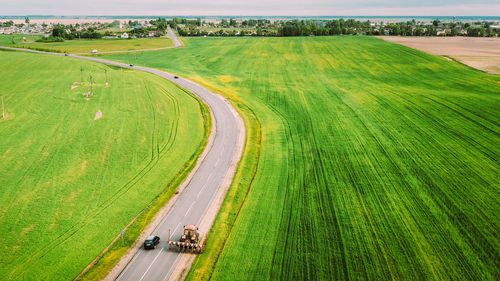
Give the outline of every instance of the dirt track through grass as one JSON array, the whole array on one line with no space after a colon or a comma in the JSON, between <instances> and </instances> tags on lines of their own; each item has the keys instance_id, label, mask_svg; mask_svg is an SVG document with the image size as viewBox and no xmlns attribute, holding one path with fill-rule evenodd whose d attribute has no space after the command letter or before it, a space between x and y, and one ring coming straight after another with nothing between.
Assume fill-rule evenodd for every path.
<instances>
[{"instance_id":1,"label":"dirt track through grass","mask_svg":"<svg viewBox=\"0 0 500 281\"><path fill-rule=\"evenodd\" d=\"M380 280L396 279L417 280L496 280L500 278L499 259L500 204L499 200L500 82L498 78L416 50L368 37L329 37L325 38L207 38L183 39L187 47L170 51L139 54L135 63L165 69L187 76L230 98L245 113L244 106L254 112L256 120L246 119L261 131L261 150L252 155L257 170L254 176L240 175L243 183L235 184L214 228L205 254L198 258L188 280L329 280L333 279ZM106 57L124 61L124 56L114 55ZM228 237L225 242L217 237Z\"/></svg>"}]
</instances>

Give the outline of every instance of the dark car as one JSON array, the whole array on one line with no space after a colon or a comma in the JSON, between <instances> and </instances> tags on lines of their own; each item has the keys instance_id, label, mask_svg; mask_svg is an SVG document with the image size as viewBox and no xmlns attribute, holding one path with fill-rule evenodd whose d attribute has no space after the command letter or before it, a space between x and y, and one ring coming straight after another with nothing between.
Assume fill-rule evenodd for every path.
<instances>
[{"instance_id":1,"label":"dark car","mask_svg":"<svg viewBox=\"0 0 500 281\"><path fill-rule=\"evenodd\" d=\"M178 76L174 76L175 80L176 79L180 78Z\"/></svg>"},{"instance_id":2,"label":"dark car","mask_svg":"<svg viewBox=\"0 0 500 281\"><path fill-rule=\"evenodd\" d=\"M135 65L131 64L128 66L132 67Z\"/></svg>"},{"instance_id":3,"label":"dark car","mask_svg":"<svg viewBox=\"0 0 500 281\"><path fill-rule=\"evenodd\" d=\"M144 249L152 249L157 248L155 247L159 244L160 238L157 236L151 236L147 237L144 243Z\"/></svg>"},{"instance_id":4,"label":"dark car","mask_svg":"<svg viewBox=\"0 0 500 281\"><path fill-rule=\"evenodd\" d=\"M68 54L65 54L63 55L68 56Z\"/></svg>"}]
</instances>

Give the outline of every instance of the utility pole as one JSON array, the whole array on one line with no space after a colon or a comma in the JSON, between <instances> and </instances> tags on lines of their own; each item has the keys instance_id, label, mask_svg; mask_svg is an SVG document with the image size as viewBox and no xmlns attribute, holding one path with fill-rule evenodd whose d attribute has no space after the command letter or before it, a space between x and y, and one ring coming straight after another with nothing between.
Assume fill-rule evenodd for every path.
<instances>
[{"instance_id":1,"label":"utility pole","mask_svg":"<svg viewBox=\"0 0 500 281\"><path fill-rule=\"evenodd\" d=\"M90 75L90 86L91 90L90 93L92 97L93 95L93 82L92 75Z\"/></svg>"},{"instance_id":2,"label":"utility pole","mask_svg":"<svg viewBox=\"0 0 500 281\"><path fill-rule=\"evenodd\" d=\"M2 109L3 113L2 118L5 119L6 117L4 107L4 99L3 95L1 95L2 103Z\"/></svg>"},{"instance_id":3,"label":"utility pole","mask_svg":"<svg viewBox=\"0 0 500 281\"><path fill-rule=\"evenodd\" d=\"M82 66L80 69L81 73L81 77L80 84L83 84L83 70L84 70Z\"/></svg>"}]
</instances>

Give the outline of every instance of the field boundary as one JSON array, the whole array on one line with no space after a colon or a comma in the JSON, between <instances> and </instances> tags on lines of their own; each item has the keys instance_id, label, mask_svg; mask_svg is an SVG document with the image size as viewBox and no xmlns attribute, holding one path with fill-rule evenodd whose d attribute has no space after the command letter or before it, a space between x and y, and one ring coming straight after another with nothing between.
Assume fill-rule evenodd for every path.
<instances>
[{"instance_id":1,"label":"field boundary","mask_svg":"<svg viewBox=\"0 0 500 281\"><path fill-rule=\"evenodd\" d=\"M488 72L488 71L482 69L476 68L465 63L451 56L447 55L443 55L441 56L449 61L454 62L467 68L471 70L479 71L485 73L496 75L498 74Z\"/></svg>"}]
</instances>

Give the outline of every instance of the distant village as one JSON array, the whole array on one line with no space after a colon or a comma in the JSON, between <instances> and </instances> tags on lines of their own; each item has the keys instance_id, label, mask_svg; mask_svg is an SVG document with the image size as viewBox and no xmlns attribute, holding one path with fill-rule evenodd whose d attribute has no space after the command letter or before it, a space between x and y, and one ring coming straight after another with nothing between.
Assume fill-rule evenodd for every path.
<instances>
[{"instance_id":1,"label":"distant village","mask_svg":"<svg viewBox=\"0 0 500 281\"><path fill-rule=\"evenodd\" d=\"M10 35L14 34L41 35L46 38L55 37L65 39L72 39L83 38L98 39L103 38L107 39L114 38L120 38L125 39L143 37L157 37L163 35L166 27L166 23L153 25L158 20L138 20L120 21L116 20L110 23L94 22L79 23L76 19L74 23L65 25L60 23L30 23L30 19L26 18L24 23L15 23L11 20L3 21L0 20L0 34L5 34Z\"/></svg>"},{"instance_id":2,"label":"distant village","mask_svg":"<svg viewBox=\"0 0 500 281\"><path fill-rule=\"evenodd\" d=\"M9 34L7 35L14 34L43 34L47 33L48 34L51 30L52 27L46 24L16 24L11 20L9 21L0 22L0 34Z\"/></svg>"},{"instance_id":3,"label":"distant village","mask_svg":"<svg viewBox=\"0 0 500 281\"><path fill-rule=\"evenodd\" d=\"M413 20L402 22L383 22L359 21L354 19L314 20L305 20L231 19L209 19L203 20L199 18L191 19L174 17L170 19L162 18L142 20L115 20L111 22L75 22L70 24L52 23L31 23L27 16L24 21L16 23L11 20L0 20L0 34L24 34L43 35L41 41L52 42L60 40L69 40L82 38L97 39L104 38L108 39L115 38L127 39L131 38L156 37L164 35L168 24L182 36L318 36L341 35L381 35L404 36L462 36L485 37L498 37L500 33L500 22L474 21L462 21L456 20L444 22L436 20L426 22Z\"/></svg>"}]
</instances>

